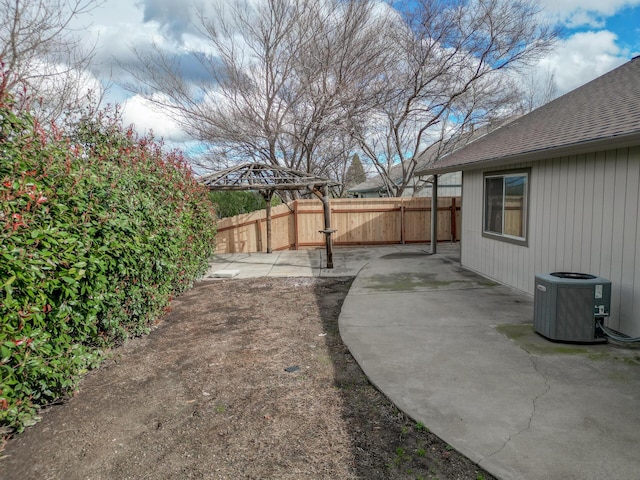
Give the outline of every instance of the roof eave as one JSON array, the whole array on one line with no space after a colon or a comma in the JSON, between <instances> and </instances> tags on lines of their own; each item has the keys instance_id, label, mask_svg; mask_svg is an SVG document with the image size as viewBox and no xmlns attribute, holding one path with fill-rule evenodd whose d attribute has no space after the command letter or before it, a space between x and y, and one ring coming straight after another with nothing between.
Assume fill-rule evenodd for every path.
<instances>
[{"instance_id":1,"label":"roof eave","mask_svg":"<svg viewBox=\"0 0 640 480\"><path fill-rule=\"evenodd\" d=\"M445 166L438 166L437 163L414 174L417 176L441 174L452 172L500 167L516 163L520 163L533 162L551 158L582 154L606 150L631 147L640 145L640 130L632 133L599 139L568 145L539 150L501 157L490 158L463 164L457 164Z\"/></svg>"},{"instance_id":2,"label":"roof eave","mask_svg":"<svg viewBox=\"0 0 640 480\"><path fill-rule=\"evenodd\" d=\"M357 186L350 188L347 189L348 192L366 193L367 192L376 192L384 188L384 187L383 183L379 185L374 185L360 186L362 187Z\"/></svg>"}]
</instances>

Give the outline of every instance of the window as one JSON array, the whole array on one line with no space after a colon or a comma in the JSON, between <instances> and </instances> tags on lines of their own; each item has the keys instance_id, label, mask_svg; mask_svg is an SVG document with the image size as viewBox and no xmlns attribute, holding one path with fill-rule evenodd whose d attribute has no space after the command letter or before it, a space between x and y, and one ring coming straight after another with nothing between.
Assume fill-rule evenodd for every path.
<instances>
[{"instance_id":1,"label":"window","mask_svg":"<svg viewBox=\"0 0 640 480\"><path fill-rule=\"evenodd\" d=\"M526 244L527 206L527 199L529 171L499 174L489 174L484 177L484 214L483 233L487 236L494 237L520 244Z\"/></svg>"}]
</instances>

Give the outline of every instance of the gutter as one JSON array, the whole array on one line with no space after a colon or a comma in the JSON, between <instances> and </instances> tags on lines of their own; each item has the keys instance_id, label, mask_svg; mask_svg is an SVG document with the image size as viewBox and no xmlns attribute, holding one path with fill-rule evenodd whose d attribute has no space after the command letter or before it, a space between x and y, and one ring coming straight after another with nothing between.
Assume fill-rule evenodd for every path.
<instances>
[{"instance_id":1,"label":"gutter","mask_svg":"<svg viewBox=\"0 0 640 480\"><path fill-rule=\"evenodd\" d=\"M430 168L415 172L415 176L432 175L460 171L500 167L515 163L533 162L552 158L589 153L607 150L640 146L640 130L632 133L582 142L574 144L519 153L502 157L497 157L477 160L472 162L440 166L436 163ZM470 143L467 148L473 148Z\"/></svg>"}]
</instances>

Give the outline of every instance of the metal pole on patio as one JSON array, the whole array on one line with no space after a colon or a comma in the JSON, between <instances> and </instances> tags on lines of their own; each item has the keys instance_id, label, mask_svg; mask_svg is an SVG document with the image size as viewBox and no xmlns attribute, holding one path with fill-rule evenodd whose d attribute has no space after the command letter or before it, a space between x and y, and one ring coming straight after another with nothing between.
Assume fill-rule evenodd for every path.
<instances>
[{"instance_id":1,"label":"metal pole on patio","mask_svg":"<svg viewBox=\"0 0 640 480\"><path fill-rule=\"evenodd\" d=\"M437 254L437 243L438 233L437 229L438 219L438 194L437 190L438 184L438 176L433 174L432 187L431 217L431 254Z\"/></svg>"}]
</instances>

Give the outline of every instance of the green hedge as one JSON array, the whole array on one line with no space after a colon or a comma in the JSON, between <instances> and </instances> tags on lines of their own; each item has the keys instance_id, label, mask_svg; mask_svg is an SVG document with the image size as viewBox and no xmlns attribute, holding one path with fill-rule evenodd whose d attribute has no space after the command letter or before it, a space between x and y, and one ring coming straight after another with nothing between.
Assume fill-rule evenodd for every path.
<instances>
[{"instance_id":1,"label":"green hedge","mask_svg":"<svg viewBox=\"0 0 640 480\"><path fill-rule=\"evenodd\" d=\"M211 191L209 195L215 206L218 218L224 218L252 212L266 208L266 201L261 194L255 191ZM276 206L282 203L278 196L273 196L271 203L272 206Z\"/></svg>"},{"instance_id":2,"label":"green hedge","mask_svg":"<svg viewBox=\"0 0 640 480\"><path fill-rule=\"evenodd\" d=\"M130 336L144 334L165 309L173 296L186 288L203 272L214 249L216 213L205 189L198 185L179 152L167 152L151 137L139 138L109 115L77 123L72 129L59 130L54 126L43 127L29 114L15 110L9 96L0 94L0 433L19 431L37 419L38 409L68 395L76 387L80 376L99 362L106 350Z\"/></svg>"}]
</instances>

